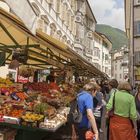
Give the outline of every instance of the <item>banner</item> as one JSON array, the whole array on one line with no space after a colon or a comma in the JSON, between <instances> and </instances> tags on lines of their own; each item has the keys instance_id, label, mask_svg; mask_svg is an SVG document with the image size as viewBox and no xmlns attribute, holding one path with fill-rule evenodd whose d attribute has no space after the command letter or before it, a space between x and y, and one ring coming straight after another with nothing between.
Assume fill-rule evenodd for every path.
<instances>
[{"instance_id":1,"label":"banner","mask_svg":"<svg viewBox=\"0 0 140 140\"><path fill-rule=\"evenodd\" d=\"M5 1L9 6L11 9L15 14L16 15L20 18L28 29L34 34L36 34L36 27L37 17L30 4L28 0L5 0Z\"/></svg>"}]
</instances>

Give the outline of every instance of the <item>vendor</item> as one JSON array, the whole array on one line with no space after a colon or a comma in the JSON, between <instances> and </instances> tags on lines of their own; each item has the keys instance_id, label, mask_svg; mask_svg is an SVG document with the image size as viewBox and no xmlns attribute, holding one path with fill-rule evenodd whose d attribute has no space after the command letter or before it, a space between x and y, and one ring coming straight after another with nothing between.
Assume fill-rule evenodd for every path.
<instances>
[{"instance_id":1,"label":"vendor","mask_svg":"<svg viewBox=\"0 0 140 140\"><path fill-rule=\"evenodd\" d=\"M46 77L46 82L48 83L55 82L55 80L54 71L49 72L51 73Z\"/></svg>"},{"instance_id":2,"label":"vendor","mask_svg":"<svg viewBox=\"0 0 140 140\"><path fill-rule=\"evenodd\" d=\"M47 75L46 81L48 84L49 89L52 90L58 90L59 92L60 89L56 82L56 78L54 70L53 72L52 70L48 76Z\"/></svg>"}]
</instances>

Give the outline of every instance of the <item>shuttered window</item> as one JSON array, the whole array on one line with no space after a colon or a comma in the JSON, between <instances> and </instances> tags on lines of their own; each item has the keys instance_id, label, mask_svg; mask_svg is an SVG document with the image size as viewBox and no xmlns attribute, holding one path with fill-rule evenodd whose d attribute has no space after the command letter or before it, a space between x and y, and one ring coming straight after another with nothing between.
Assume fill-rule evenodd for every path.
<instances>
[{"instance_id":1,"label":"shuttered window","mask_svg":"<svg viewBox=\"0 0 140 140\"><path fill-rule=\"evenodd\" d=\"M134 34L135 36L140 35L140 21L135 21L134 24Z\"/></svg>"},{"instance_id":2,"label":"shuttered window","mask_svg":"<svg viewBox=\"0 0 140 140\"><path fill-rule=\"evenodd\" d=\"M140 65L140 52L135 52L134 55L134 59L135 65Z\"/></svg>"},{"instance_id":3,"label":"shuttered window","mask_svg":"<svg viewBox=\"0 0 140 140\"><path fill-rule=\"evenodd\" d=\"M56 5L56 12L59 13L60 13L61 0L57 0Z\"/></svg>"}]
</instances>

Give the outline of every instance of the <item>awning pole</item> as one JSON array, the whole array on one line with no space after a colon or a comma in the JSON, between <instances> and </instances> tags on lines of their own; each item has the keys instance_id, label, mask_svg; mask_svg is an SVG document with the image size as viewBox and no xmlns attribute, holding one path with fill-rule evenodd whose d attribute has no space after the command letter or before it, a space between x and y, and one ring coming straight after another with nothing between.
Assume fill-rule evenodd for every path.
<instances>
[{"instance_id":1,"label":"awning pole","mask_svg":"<svg viewBox=\"0 0 140 140\"><path fill-rule=\"evenodd\" d=\"M10 38L18 47L19 44L18 43L14 38L9 32L4 25L0 22L0 25L1 27Z\"/></svg>"}]
</instances>

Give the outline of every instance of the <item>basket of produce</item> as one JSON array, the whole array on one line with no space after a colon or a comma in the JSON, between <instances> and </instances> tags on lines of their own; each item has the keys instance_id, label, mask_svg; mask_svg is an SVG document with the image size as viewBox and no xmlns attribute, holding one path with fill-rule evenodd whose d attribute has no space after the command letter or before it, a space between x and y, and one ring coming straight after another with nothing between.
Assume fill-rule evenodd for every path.
<instances>
[{"instance_id":1,"label":"basket of produce","mask_svg":"<svg viewBox=\"0 0 140 140\"><path fill-rule=\"evenodd\" d=\"M44 115L36 114L31 112L27 112L26 114L21 117L21 125L27 126L30 127L39 127L39 124L44 121Z\"/></svg>"},{"instance_id":2,"label":"basket of produce","mask_svg":"<svg viewBox=\"0 0 140 140\"><path fill-rule=\"evenodd\" d=\"M37 103L39 104L35 104L34 107L34 112L40 114L44 114L42 115L49 117L47 118L52 118L56 116L56 112L57 112L55 108L54 107L49 105L46 103Z\"/></svg>"}]
</instances>

